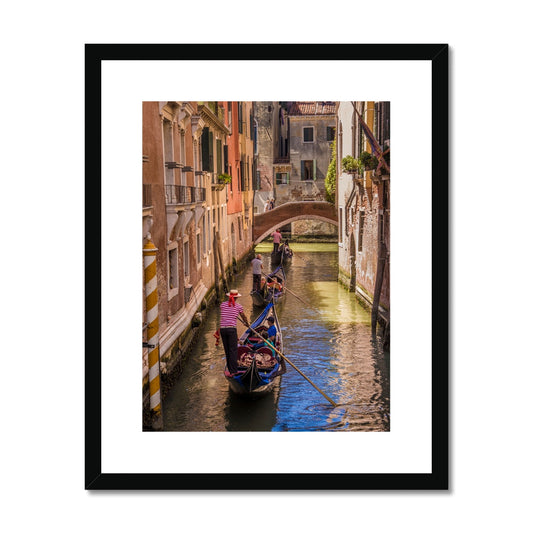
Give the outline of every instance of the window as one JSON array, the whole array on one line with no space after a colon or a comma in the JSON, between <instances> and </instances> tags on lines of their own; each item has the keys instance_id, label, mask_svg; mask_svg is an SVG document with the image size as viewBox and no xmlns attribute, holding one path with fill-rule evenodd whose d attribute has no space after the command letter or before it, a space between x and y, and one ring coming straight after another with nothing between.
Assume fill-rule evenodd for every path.
<instances>
[{"instance_id":1,"label":"window","mask_svg":"<svg viewBox=\"0 0 533 533\"><path fill-rule=\"evenodd\" d=\"M217 166L217 170L216 168L217 173L222 173L222 141L219 139L217 139L216 142L217 154L216 152Z\"/></svg>"},{"instance_id":2,"label":"window","mask_svg":"<svg viewBox=\"0 0 533 533\"><path fill-rule=\"evenodd\" d=\"M188 277L190 273L189 258L189 243L187 240L183 245L183 252L184 258L183 256L184 271L184 275Z\"/></svg>"},{"instance_id":3,"label":"window","mask_svg":"<svg viewBox=\"0 0 533 533\"><path fill-rule=\"evenodd\" d=\"M364 225L365 215L364 211L360 211L359 216L359 227L358 246L358 250L360 253L363 249L363 243Z\"/></svg>"},{"instance_id":4,"label":"window","mask_svg":"<svg viewBox=\"0 0 533 533\"><path fill-rule=\"evenodd\" d=\"M333 141L335 138L335 127L330 127L329 125L326 129L326 140L329 141Z\"/></svg>"},{"instance_id":5,"label":"window","mask_svg":"<svg viewBox=\"0 0 533 533\"><path fill-rule=\"evenodd\" d=\"M207 241L205 253L206 253L211 250L211 211L208 210L207 215L207 224L206 233L205 237Z\"/></svg>"},{"instance_id":6,"label":"window","mask_svg":"<svg viewBox=\"0 0 533 533\"><path fill-rule=\"evenodd\" d=\"M301 180L316 180L316 160L301 160Z\"/></svg>"},{"instance_id":7,"label":"window","mask_svg":"<svg viewBox=\"0 0 533 533\"><path fill-rule=\"evenodd\" d=\"M186 152L185 135L185 131L181 129L180 134L180 162L184 167L186 164Z\"/></svg>"},{"instance_id":8,"label":"window","mask_svg":"<svg viewBox=\"0 0 533 533\"><path fill-rule=\"evenodd\" d=\"M249 114L250 132L250 140L253 140L254 138L255 127L254 129L253 115L251 109Z\"/></svg>"},{"instance_id":9,"label":"window","mask_svg":"<svg viewBox=\"0 0 533 533\"><path fill-rule=\"evenodd\" d=\"M204 171L213 172L213 132L210 131L209 128L204 128L201 139L202 153L202 170Z\"/></svg>"},{"instance_id":10,"label":"window","mask_svg":"<svg viewBox=\"0 0 533 533\"><path fill-rule=\"evenodd\" d=\"M232 102L228 102L228 127L230 131L230 136L232 133Z\"/></svg>"},{"instance_id":11,"label":"window","mask_svg":"<svg viewBox=\"0 0 533 533\"><path fill-rule=\"evenodd\" d=\"M223 147L223 151L224 167L224 173L229 173L228 166L228 145L225 144Z\"/></svg>"},{"instance_id":12,"label":"window","mask_svg":"<svg viewBox=\"0 0 533 533\"><path fill-rule=\"evenodd\" d=\"M242 134L243 133L245 133L244 128L243 114L242 103L238 101L238 132Z\"/></svg>"},{"instance_id":13,"label":"window","mask_svg":"<svg viewBox=\"0 0 533 533\"><path fill-rule=\"evenodd\" d=\"M200 240L200 233L197 233L196 236L196 246L197 264L199 265L201 261L201 257Z\"/></svg>"},{"instance_id":14,"label":"window","mask_svg":"<svg viewBox=\"0 0 533 533\"><path fill-rule=\"evenodd\" d=\"M280 173L276 173L276 183L277 185L284 184L289 184L289 173L287 172L284 172Z\"/></svg>"},{"instance_id":15,"label":"window","mask_svg":"<svg viewBox=\"0 0 533 533\"><path fill-rule=\"evenodd\" d=\"M206 237L207 239L206 230L206 216L205 214L202 218L202 254L206 254L207 250L207 246ZM207 212L207 217L209 214L209 212Z\"/></svg>"},{"instance_id":16,"label":"window","mask_svg":"<svg viewBox=\"0 0 533 533\"><path fill-rule=\"evenodd\" d=\"M176 289L178 286L178 257L177 248L172 248L174 249L169 250L169 289Z\"/></svg>"},{"instance_id":17,"label":"window","mask_svg":"<svg viewBox=\"0 0 533 533\"><path fill-rule=\"evenodd\" d=\"M163 121L163 135L164 153L165 163L175 163L174 159L173 140L173 129L172 124L169 120L165 119ZM165 184L174 184L174 171L175 165L171 165L165 164Z\"/></svg>"},{"instance_id":18,"label":"window","mask_svg":"<svg viewBox=\"0 0 533 533\"><path fill-rule=\"evenodd\" d=\"M314 142L314 128L312 127L304 127L303 130L303 142Z\"/></svg>"}]
</instances>

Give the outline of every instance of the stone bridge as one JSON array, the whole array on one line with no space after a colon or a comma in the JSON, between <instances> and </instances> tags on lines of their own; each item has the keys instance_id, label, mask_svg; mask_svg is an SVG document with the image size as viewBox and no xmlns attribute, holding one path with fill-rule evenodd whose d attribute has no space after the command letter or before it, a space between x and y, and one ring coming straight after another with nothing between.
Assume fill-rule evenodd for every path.
<instances>
[{"instance_id":1,"label":"stone bridge","mask_svg":"<svg viewBox=\"0 0 533 533\"><path fill-rule=\"evenodd\" d=\"M333 224L337 226L338 224L336 209L334 205L328 202L322 201L305 201L301 202L289 202L276 207L272 210L259 214L254 214L253 229L253 240L255 245L270 235L275 229L285 225L295 220L310 219L314 219L319 220Z\"/></svg>"}]
</instances>

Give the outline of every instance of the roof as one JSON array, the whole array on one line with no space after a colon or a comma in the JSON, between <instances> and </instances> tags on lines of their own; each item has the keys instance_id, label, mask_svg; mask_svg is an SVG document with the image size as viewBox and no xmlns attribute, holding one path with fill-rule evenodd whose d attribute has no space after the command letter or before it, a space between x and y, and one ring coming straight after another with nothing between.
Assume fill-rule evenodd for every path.
<instances>
[{"instance_id":1,"label":"roof","mask_svg":"<svg viewBox=\"0 0 533 533\"><path fill-rule=\"evenodd\" d=\"M335 102L292 102L291 106L289 107L288 114L292 116L305 115L335 115Z\"/></svg>"}]
</instances>

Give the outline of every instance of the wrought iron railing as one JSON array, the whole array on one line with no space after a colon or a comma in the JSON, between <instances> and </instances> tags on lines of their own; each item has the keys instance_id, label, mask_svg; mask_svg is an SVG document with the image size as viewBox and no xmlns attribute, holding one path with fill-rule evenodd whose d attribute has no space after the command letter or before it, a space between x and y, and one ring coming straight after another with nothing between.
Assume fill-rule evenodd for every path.
<instances>
[{"instance_id":1,"label":"wrought iron railing","mask_svg":"<svg viewBox=\"0 0 533 533\"><path fill-rule=\"evenodd\" d=\"M165 185L165 196L167 205L198 203L206 201L206 190L205 188L177 185Z\"/></svg>"}]
</instances>

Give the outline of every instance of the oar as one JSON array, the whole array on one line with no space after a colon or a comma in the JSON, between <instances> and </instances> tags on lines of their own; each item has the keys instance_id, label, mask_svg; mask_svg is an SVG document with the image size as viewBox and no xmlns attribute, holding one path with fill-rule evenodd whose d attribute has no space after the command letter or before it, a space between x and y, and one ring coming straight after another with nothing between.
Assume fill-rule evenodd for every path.
<instances>
[{"instance_id":1,"label":"oar","mask_svg":"<svg viewBox=\"0 0 533 533\"><path fill-rule=\"evenodd\" d=\"M266 341L270 347L278 353L282 357L305 379L319 392L335 407L337 407L337 404L319 388L306 376L304 375L302 371L295 366L287 357L276 348L267 340ZM259 337L261 337L260 333L250 326L246 326ZM246 325L238 316L239 321Z\"/></svg>"}]
</instances>

